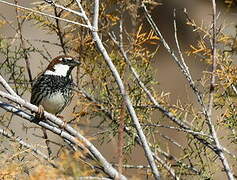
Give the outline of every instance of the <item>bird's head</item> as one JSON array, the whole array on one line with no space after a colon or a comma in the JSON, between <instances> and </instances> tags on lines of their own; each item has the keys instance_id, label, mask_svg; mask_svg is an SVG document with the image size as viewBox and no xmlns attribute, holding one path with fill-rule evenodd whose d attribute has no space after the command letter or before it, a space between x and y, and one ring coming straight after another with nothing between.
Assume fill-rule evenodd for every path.
<instances>
[{"instance_id":1,"label":"bird's head","mask_svg":"<svg viewBox=\"0 0 237 180\"><path fill-rule=\"evenodd\" d=\"M70 56L58 56L51 61L46 70L44 73L46 75L52 75L63 76L65 77L70 75L73 68L76 66L80 65L80 61Z\"/></svg>"}]
</instances>

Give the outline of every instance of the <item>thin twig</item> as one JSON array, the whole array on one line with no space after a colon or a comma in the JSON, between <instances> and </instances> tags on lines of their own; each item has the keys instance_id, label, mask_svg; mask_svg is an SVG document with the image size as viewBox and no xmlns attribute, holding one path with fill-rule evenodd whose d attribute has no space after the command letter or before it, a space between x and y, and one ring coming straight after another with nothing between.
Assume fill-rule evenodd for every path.
<instances>
[{"instance_id":1,"label":"thin twig","mask_svg":"<svg viewBox=\"0 0 237 180\"><path fill-rule=\"evenodd\" d=\"M141 6L145 14L146 18L152 28L157 35L160 39L166 49L173 58L173 59L180 69L183 74L187 80L189 84L189 85L193 91L197 98L197 100L201 106L203 110L204 115L207 116L207 110L203 101L203 100L202 96L200 92L195 85L194 81L193 80L191 75L185 66L186 64L180 63L185 61L179 61L178 57L176 56L174 52L170 47L162 35L162 34L159 29L156 25L148 11L146 6L143 2ZM179 55L182 57L183 57L181 54ZM179 48L179 44L177 44L178 46Z\"/></svg>"},{"instance_id":2,"label":"thin twig","mask_svg":"<svg viewBox=\"0 0 237 180\"><path fill-rule=\"evenodd\" d=\"M101 104L100 101L96 100L95 99L92 95L88 94L85 90L80 89L78 92L82 94L87 100L94 103L97 108L101 111L105 113L105 115L115 123L119 123L118 122L114 117L111 112L110 112L102 107L101 105L97 105L97 104ZM167 158L176 161L175 163L180 165L180 163L182 167L188 169L192 171L196 174L200 174L200 171L191 166L184 163L173 156L161 150L158 150L159 152ZM152 153L153 157L165 168L166 168L173 177L176 178L175 171L165 162L154 153ZM175 128L173 129L179 130L184 132L188 132L192 134L207 136L207 135L200 132L190 131L184 129L172 127L170 127L171 129ZM125 126L124 129L124 130L127 134L128 135L132 137L134 136L133 132L132 134L129 127ZM139 136L136 135L135 137L135 141L138 145L142 146ZM153 126L153 124L140 124L143 126ZM156 127L166 127L162 125L157 125ZM98 128L97 126L93 126L92 128ZM79 126L81 126L80 124ZM169 128L168 126L167 128Z\"/></svg>"},{"instance_id":3,"label":"thin twig","mask_svg":"<svg viewBox=\"0 0 237 180\"><path fill-rule=\"evenodd\" d=\"M179 42L177 32L176 16L176 9L174 9L173 14L174 20L173 25L174 23L174 30L175 40L178 51L178 53L180 57L183 67L183 68L186 72L189 77L192 82L193 85L194 83L191 76L189 69L185 62L182 51L181 51Z\"/></svg>"},{"instance_id":4,"label":"thin twig","mask_svg":"<svg viewBox=\"0 0 237 180\"><path fill-rule=\"evenodd\" d=\"M39 14L45 16L55 19L56 19L70 23L84 27L91 29L90 28L92 27L86 26L88 25L82 24L77 22L62 18L56 17L56 16L41 12L33 9L18 5L8 2L4 1L5 0L0 0L0 3L2 3L12 6L22 9L29 11L33 13Z\"/></svg>"},{"instance_id":5,"label":"thin twig","mask_svg":"<svg viewBox=\"0 0 237 180\"><path fill-rule=\"evenodd\" d=\"M29 77L29 81L32 86L32 84L33 80L31 71L30 67L30 63L29 58L27 53L25 44L22 33L22 23L20 22L18 8L16 8L16 16L18 29L18 33L20 38L20 41L23 51L24 58L26 66L27 72ZM15 4L18 5L18 0L14 0Z\"/></svg>"},{"instance_id":6,"label":"thin twig","mask_svg":"<svg viewBox=\"0 0 237 180\"><path fill-rule=\"evenodd\" d=\"M111 177L119 177L118 171L113 168L111 164L107 162L107 161L101 154L94 146L93 144L84 137L78 132L68 125L67 125L61 120L55 116L45 111L44 113L46 118L52 122L60 127L64 127L65 131L58 127L49 125L47 122L43 121L39 121L39 122L35 121L35 117L11 105L4 103L0 103L0 107L19 116L32 122L38 123L38 124L46 129L51 131L65 139L69 141L73 144L77 145L86 152L92 154L100 163L103 168L103 171ZM37 112L39 108L34 105L29 103L22 99L18 97L13 96L0 91L0 96L9 100L17 103L32 111ZM122 175L120 175L124 180L127 179Z\"/></svg>"},{"instance_id":7,"label":"thin twig","mask_svg":"<svg viewBox=\"0 0 237 180\"><path fill-rule=\"evenodd\" d=\"M50 4L56 7L56 8L60 8L60 9L64 10L73 14L77 14L75 15L79 16L83 17L82 13L79 12L65 7L61 5L56 3L53 1L51 1ZM47 3L49 3L47 0L44 1Z\"/></svg>"},{"instance_id":8,"label":"thin twig","mask_svg":"<svg viewBox=\"0 0 237 180\"><path fill-rule=\"evenodd\" d=\"M209 104L207 109L204 104L200 93L196 88L192 82L190 78L192 76L188 76L182 68L182 67L179 63L178 59L168 45L163 37L161 33L148 12L148 11L144 3L142 3L142 7L145 13L147 19L150 24L154 30L161 39L163 43L163 44L167 50L172 56L179 66L184 74L197 97L198 101L202 107L204 115L205 115L210 131L210 133L213 138L215 142L215 147L213 150L213 146L209 144L208 147L209 147L217 154L223 165L225 169L225 171L229 179L233 180L233 174L225 157L223 151L223 149L219 142L214 126L211 121L212 110L213 106L214 94L215 81L216 79L215 74L217 62L216 61L216 7L215 0L212 0L213 10L213 29L212 48L213 46L212 55L213 64L212 66L212 70L211 85L210 89ZM195 137L199 140L201 139L200 138L196 136Z\"/></svg>"},{"instance_id":9,"label":"thin twig","mask_svg":"<svg viewBox=\"0 0 237 180\"><path fill-rule=\"evenodd\" d=\"M122 174L123 166L122 168L123 162L123 154L124 138L124 133L125 123L126 111L125 113L126 107L124 101L122 104L120 113L121 113L119 121L118 138L118 160L119 168L118 168L120 173ZM120 36L120 46L123 46L123 34L122 36L123 30L123 22L122 20L123 12L121 13L120 28L119 32ZM127 83L125 82L124 82L125 84Z\"/></svg>"},{"instance_id":10,"label":"thin twig","mask_svg":"<svg viewBox=\"0 0 237 180\"><path fill-rule=\"evenodd\" d=\"M60 21L57 19L55 19L56 25L56 29L57 27L56 33L58 37L60 42L60 46L62 49L64 54L66 55L66 42L65 44L63 37L64 39L64 33L63 33L60 25ZM57 8L54 8L54 13L56 17L60 17L60 15L60 14L62 14L57 12Z\"/></svg>"},{"instance_id":11,"label":"thin twig","mask_svg":"<svg viewBox=\"0 0 237 180\"><path fill-rule=\"evenodd\" d=\"M137 73L134 68L133 68L131 64L123 47L123 40L122 33L123 31L121 21L120 22L120 34L119 41L116 41L111 34L109 34L111 38L115 43L117 45L123 56L130 69L135 77L137 81L138 81L142 84L138 84L143 86L142 87L142 89L145 91L146 87L145 86L140 80ZM175 175L175 171L166 164L163 160L158 157L152 152L153 157L160 163L162 164L162 166L166 168L172 176L176 179L178 177ZM140 136L137 137L139 137L138 144L142 145L141 143ZM143 88L145 88L144 90ZM150 94L151 96L151 93Z\"/></svg>"},{"instance_id":12,"label":"thin twig","mask_svg":"<svg viewBox=\"0 0 237 180\"><path fill-rule=\"evenodd\" d=\"M213 147L212 143L210 143L206 140L195 133L192 133L193 131L189 125L185 123L181 120L176 117L173 113L169 111L157 101L156 100L149 90L140 79L139 75L138 74L134 68L132 67L131 63L128 58L126 52L122 49L120 48L122 54L126 62L127 64L128 62L129 67L137 81L140 86L144 91L148 97L150 101L154 104L155 108L159 109L162 113L172 121L178 125L183 129L185 129L202 143L206 145L210 148L215 151L216 149L216 147ZM116 41L115 42L116 44Z\"/></svg>"},{"instance_id":13,"label":"thin twig","mask_svg":"<svg viewBox=\"0 0 237 180\"><path fill-rule=\"evenodd\" d=\"M32 151L36 154L48 161L49 163L55 167L57 166L54 163L50 162L50 160L47 155L46 155L36 148L22 140L21 138L17 137L12 134L11 134L5 130L0 128L0 134L8 138L17 142L23 146L24 147L31 150ZM0 101L0 107L2 107L3 102Z\"/></svg>"},{"instance_id":14,"label":"thin twig","mask_svg":"<svg viewBox=\"0 0 237 180\"><path fill-rule=\"evenodd\" d=\"M125 164L124 163L123 168L128 169L149 169L150 167L151 166L137 165L133 165ZM113 166L117 167L120 165L118 164L113 164Z\"/></svg>"},{"instance_id":15,"label":"thin twig","mask_svg":"<svg viewBox=\"0 0 237 180\"><path fill-rule=\"evenodd\" d=\"M237 89L235 85L231 85L232 88L236 95L237 95Z\"/></svg>"},{"instance_id":16,"label":"thin twig","mask_svg":"<svg viewBox=\"0 0 237 180\"><path fill-rule=\"evenodd\" d=\"M9 85L1 75L0 76L0 82L5 89L6 89L8 93L14 96L19 97L15 92Z\"/></svg>"},{"instance_id":17,"label":"thin twig","mask_svg":"<svg viewBox=\"0 0 237 180\"><path fill-rule=\"evenodd\" d=\"M86 176L84 177L79 177L76 179L81 180L111 180L113 179L102 177L96 177L90 176Z\"/></svg>"},{"instance_id":18,"label":"thin twig","mask_svg":"<svg viewBox=\"0 0 237 180\"><path fill-rule=\"evenodd\" d=\"M49 125L45 122L40 121L39 124L40 125L51 131L54 131L54 133L58 134L62 137L65 138L75 144L79 144L83 143L84 147L89 150L84 151L90 153L101 163L101 164L105 173L106 173L111 177L116 178L114 177L119 177L119 174L117 170L112 167L112 166L102 155L95 147L95 146L77 131L70 126L66 124L60 119L53 115L45 111L44 114L46 119L55 124L59 127L62 127L65 131L62 130L56 127L51 126ZM19 104L24 107L32 111L37 112L38 112L38 107L24 100L18 96L13 96L4 92L0 91L0 96L14 102ZM24 119L27 116L28 120L32 120L33 117L29 115L28 116L26 114L20 113L20 115L24 115ZM12 113L13 109L16 114L19 114L17 109L14 107L12 107L11 111ZM122 175L120 175L121 179L125 179L127 178Z\"/></svg>"},{"instance_id":19,"label":"thin twig","mask_svg":"<svg viewBox=\"0 0 237 180\"><path fill-rule=\"evenodd\" d=\"M135 111L130 98L127 93L125 89L125 87L121 78L117 70L103 44L99 36L97 30L96 32L95 27L93 27L92 34L94 40L98 48L112 73L119 88L121 94L126 105L128 111L137 131L139 137L142 143L143 148L148 161L151 167L153 175L154 175L155 179L160 179L160 174L156 166L152 153L142 129ZM89 27L92 27L91 23L84 10L79 0L76 0L77 3L81 12L86 23ZM94 24L98 24L98 22L95 22L95 19L99 20L98 19L99 14L94 14ZM95 3L98 7L95 6L94 8L97 9L99 8L99 3L97 4ZM98 10L94 10L94 12L99 13L99 11Z\"/></svg>"},{"instance_id":20,"label":"thin twig","mask_svg":"<svg viewBox=\"0 0 237 180\"><path fill-rule=\"evenodd\" d=\"M213 16L212 23L212 65L210 86L209 95L208 111L208 116L207 123L209 127L210 133L212 136L216 145L219 150L219 151L216 152L219 158L223 165L224 169L225 172L229 180L234 180L234 176L232 171L226 158L223 152L223 148L219 141L215 128L212 121L213 117L212 110L213 110L214 96L215 92L216 76L217 62L217 58L216 35L217 35L216 32L216 4L215 0L212 0L212 18Z\"/></svg>"},{"instance_id":21,"label":"thin twig","mask_svg":"<svg viewBox=\"0 0 237 180\"><path fill-rule=\"evenodd\" d=\"M165 128L170 129L172 129L178 131L190 133L190 134L203 136L210 139L211 141L212 139L213 138L209 135L204 133L205 132L199 131L195 131L193 130L180 128L172 126L168 126L157 124L144 124L144 123L140 125L144 126L157 127Z\"/></svg>"}]
</instances>

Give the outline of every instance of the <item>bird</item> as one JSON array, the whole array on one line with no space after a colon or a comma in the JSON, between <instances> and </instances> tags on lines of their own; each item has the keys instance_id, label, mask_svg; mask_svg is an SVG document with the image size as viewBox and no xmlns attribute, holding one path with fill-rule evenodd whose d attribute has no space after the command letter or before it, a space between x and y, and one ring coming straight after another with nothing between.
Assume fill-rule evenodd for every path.
<instances>
[{"instance_id":1,"label":"bird","mask_svg":"<svg viewBox=\"0 0 237 180\"><path fill-rule=\"evenodd\" d=\"M72 73L73 68L80 65L80 61L70 56L62 55L63 56L58 56L53 59L42 73L36 77L32 84L31 93L31 97L30 102L38 107L38 111L37 113L39 118L42 119L44 116L44 110L55 115L57 115L63 111L66 106L70 103L72 98L74 85L71 73Z\"/></svg>"}]
</instances>

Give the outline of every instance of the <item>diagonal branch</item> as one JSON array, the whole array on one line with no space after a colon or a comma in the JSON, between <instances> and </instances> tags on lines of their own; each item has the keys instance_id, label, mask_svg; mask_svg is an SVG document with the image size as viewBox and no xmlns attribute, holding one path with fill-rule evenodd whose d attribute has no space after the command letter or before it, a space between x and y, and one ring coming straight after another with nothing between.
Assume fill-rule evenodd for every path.
<instances>
[{"instance_id":1,"label":"diagonal branch","mask_svg":"<svg viewBox=\"0 0 237 180\"><path fill-rule=\"evenodd\" d=\"M92 33L93 39L98 49L101 53L104 58L111 72L114 77L124 101L131 118L132 119L143 146L144 151L150 166L151 166L152 172L156 180L160 179L160 174L156 166L155 161L150 148L147 141L142 129L135 111L130 98L127 93L125 89L125 87L121 78L117 70L103 44L98 34L97 30L98 26L99 6L99 0L96 0L94 5L94 9L93 26L92 25L81 4L80 0L76 0L76 1L85 21L87 25L90 29Z\"/></svg>"},{"instance_id":2,"label":"diagonal branch","mask_svg":"<svg viewBox=\"0 0 237 180\"><path fill-rule=\"evenodd\" d=\"M3 129L0 128L0 133L1 135L6 137L17 142L23 146L24 147L32 151L36 154L42 157L46 160L54 167L56 167L56 165L52 162L50 162L50 160L47 155L46 155L32 145L27 143L20 138L15 136L12 134ZM13 107L7 104L2 102L1 100L0 102L0 107L8 111L11 111L11 108L13 111Z\"/></svg>"},{"instance_id":3,"label":"diagonal branch","mask_svg":"<svg viewBox=\"0 0 237 180\"><path fill-rule=\"evenodd\" d=\"M224 169L225 172L229 180L234 180L233 172L232 171L226 158L222 149L223 149L222 145L221 145L214 126L213 121L212 123L213 116L212 112L214 103L214 98L216 79L216 75L215 75L217 67L217 56L216 37L216 4L215 0L212 0L212 15L213 19L212 20L212 69L210 86L209 95L208 111L208 116L207 123L209 127L210 132L218 149L220 149L217 153L218 156L223 165Z\"/></svg>"},{"instance_id":4,"label":"diagonal branch","mask_svg":"<svg viewBox=\"0 0 237 180\"><path fill-rule=\"evenodd\" d=\"M6 4L11 6L19 8L25 10L30 11L30 12L42 15L48 17L55 19L56 19L70 23L84 27L91 29L90 28L90 27L84 24L79 23L75 21L70 20L58 17L57 17L53 15L41 12L33 9L18 5L2 0L0 0L0 3Z\"/></svg>"},{"instance_id":5,"label":"diagonal branch","mask_svg":"<svg viewBox=\"0 0 237 180\"><path fill-rule=\"evenodd\" d=\"M0 76L0 82L5 89L6 89L8 93L14 96L19 97L15 92L9 85L1 75Z\"/></svg>"},{"instance_id":6,"label":"diagonal branch","mask_svg":"<svg viewBox=\"0 0 237 180\"><path fill-rule=\"evenodd\" d=\"M215 0L212 0L213 16L213 28L212 45L213 49L212 50L212 59L213 63L212 68L212 73L210 89L209 100L208 107L205 106L200 93L196 88L191 78L185 71L180 64L179 60L166 42L158 28L148 12L148 11L144 3L142 3L142 7L145 13L147 19L153 29L161 39L162 42L164 46L170 54L171 54L175 61L179 66L181 70L187 79L191 87L195 93L197 97L198 101L202 107L203 111L204 114L208 124L211 136L212 136L215 143L215 147L213 150L213 146L209 144L208 147L209 147L217 154L219 158L222 163L226 173L229 179L234 179L232 170L230 169L229 164L224 154L223 149L224 149L221 145L220 143L213 124L211 120L214 97L214 93L215 85L216 78L215 73L217 65L216 56L216 5ZM199 137L195 136L199 141L201 141Z\"/></svg>"},{"instance_id":7,"label":"diagonal branch","mask_svg":"<svg viewBox=\"0 0 237 180\"><path fill-rule=\"evenodd\" d=\"M103 156L90 141L89 141L77 131L73 128L70 126L66 124L60 119L53 115L45 111L44 114L46 119L52 123L58 126L59 127L49 125L49 123L41 121L37 123L39 124L39 125L59 135L63 138L68 140L69 141L73 144L78 145L82 144L84 145L82 147L78 146L81 148L85 149L89 149L85 151L94 156L100 163L103 167L103 171L107 174L112 178L119 177L119 175L118 171L114 168L112 166ZM7 99L24 107L34 112L38 112L38 107L30 103L18 96L16 96L0 91L0 97ZM1 108L3 108L22 117L32 122L34 120L34 116L28 114L23 111L18 109L13 106L10 110L3 107L7 107L5 106L1 106ZM9 85L4 83L6 82L0 75L0 83L5 85L9 90L11 92L13 91ZM120 178L125 180L127 178L120 174Z\"/></svg>"},{"instance_id":8,"label":"diagonal branch","mask_svg":"<svg viewBox=\"0 0 237 180\"><path fill-rule=\"evenodd\" d=\"M190 86L197 98L197 100L201 106L204 114L207 118L207 109L203 101L203 98L200 92L197 88L187 67L183 59L182 58L182 53L180 54L181 60L180 62L179 59L169 45L164 38L162 34L157 26L149 13L145 4L143 2L141 6L145 14L146 18L152 29L153 29L157 36L159 36L159 37L165 48L169 53L172 57L175 62L178 66L183 74L187 80ZM177 46L180 51L179 44L177 41L177 35L175 36L176 40L176 44ZM175 19L174 22L174 28L176 28L176 24ZM176 33L176 29L175 30L175 35Z\"/></svg>"}]
</instances>

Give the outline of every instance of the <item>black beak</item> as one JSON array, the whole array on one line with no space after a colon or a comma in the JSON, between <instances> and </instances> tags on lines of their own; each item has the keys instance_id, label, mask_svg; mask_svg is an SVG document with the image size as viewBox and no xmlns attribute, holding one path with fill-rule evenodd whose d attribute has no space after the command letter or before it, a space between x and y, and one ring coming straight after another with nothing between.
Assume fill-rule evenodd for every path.
<instances>
[{"instance_id":1,"label":"black beak","mask_svg":"<svg viewBox=\"0 0 237 180\"><path fill-rule=\"evenodd\" d=\"M82 63L78 60L76 62L75 60L71 60L69 63L69 65L75 67L73 66L78 66Z\"/></svg>"}]
</instances>

